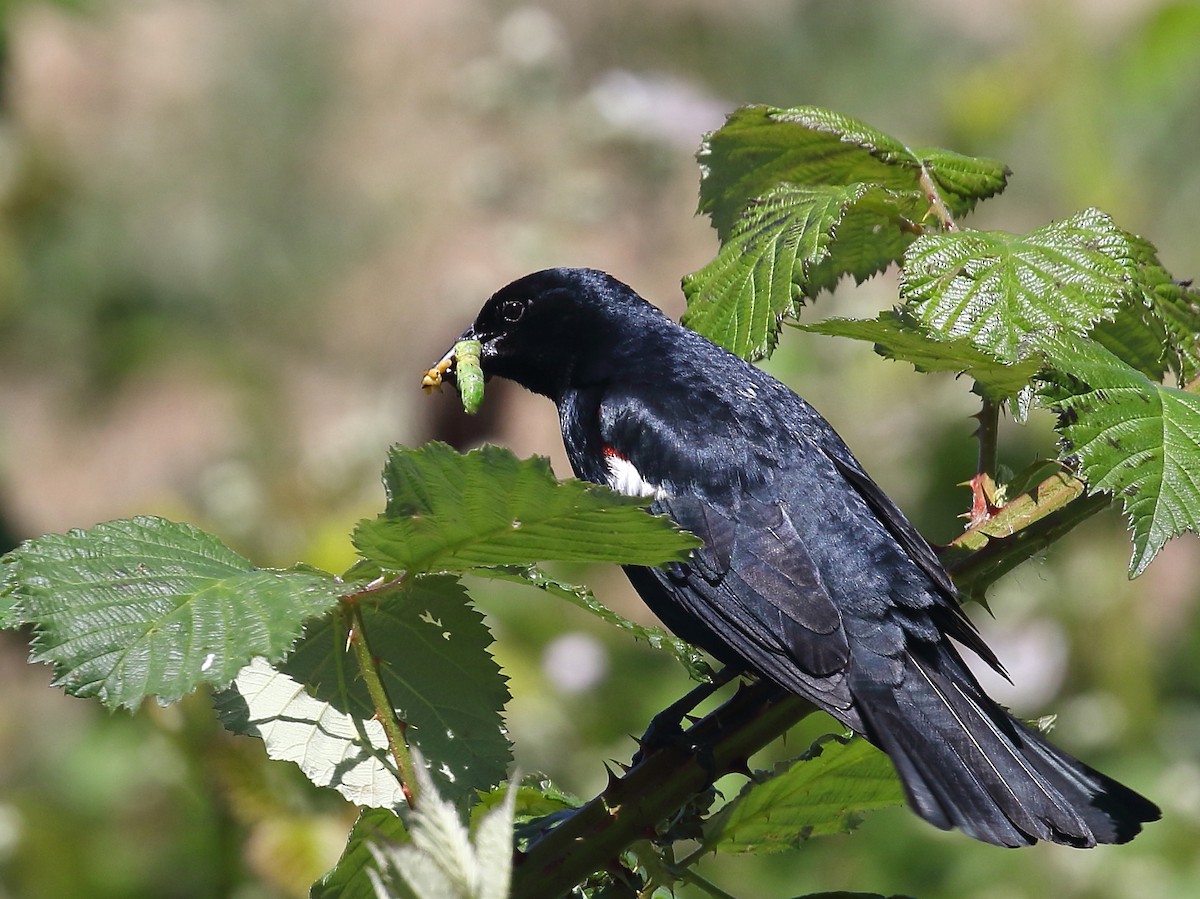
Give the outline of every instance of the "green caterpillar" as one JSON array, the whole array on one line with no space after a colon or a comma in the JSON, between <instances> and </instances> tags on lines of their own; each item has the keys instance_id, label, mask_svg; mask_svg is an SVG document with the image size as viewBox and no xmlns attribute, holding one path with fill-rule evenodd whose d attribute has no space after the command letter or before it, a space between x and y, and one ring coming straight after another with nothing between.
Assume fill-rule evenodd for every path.
<instances>
[{"instance_id":1,"label":"green caterpillar","mask_svg":"<svg viewBox=\"0 0 1200 899\"><path fill-rule=\"evenodd\" d=\"M469 414L475 414L481 405L484 391L484 379L480 363L481 345L478 340L463 340L456 343L451 351L433 367L426 372L422 381L422 387L428 393L435 389L440 390L444 375L453 368L457 387L465 411Z\"/></svg>"},{"instance_id":2,"label":"green caterpillar","mask_svg":"<svg viewBox=\"0 0 1200 899\"><path fill-rule=\"evenodd\" d=\"M454 345L453 351L455 379L464 409L468 414L475 414L481 406L484 393L484 378L480 362L481 345L479 340L461 340Z\"/></svg>"}]
</instances>

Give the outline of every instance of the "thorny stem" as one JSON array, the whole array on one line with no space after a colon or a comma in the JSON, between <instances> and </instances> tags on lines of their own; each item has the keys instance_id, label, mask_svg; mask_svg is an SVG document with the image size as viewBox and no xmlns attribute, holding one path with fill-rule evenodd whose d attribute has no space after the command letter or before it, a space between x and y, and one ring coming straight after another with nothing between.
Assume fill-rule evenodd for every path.
<instances>
[{"instance_id":1,"label":"thorny stem","mask_svg":"<svg viewBox=\"0 0 1200 899\"><path fill-rule=\"evenodd\" d=\"M369 693L376 718L383 728L398 774L401 788L410 809L415 807L417 799L417 787L412 756L404 736L405 725L397 717L394 706L390 700L383 682L377 659L371 652L359 601L360 593L342 599L342 607L348 616L350 624L350 643L354 650L360 674Z\"/></svg>"},{"instance_id":2,"label":"thorny stem","mask_svg":"<svg viewBox=\"0 0 1200 899\"><path fill-rule=\"evenodd\" d=\"M942 559L963 597L981 597L986 588L1015 567L1053 544L1078 525L1111 504L1111 496L1105 493L1084 494L1085 485L1071 475L1059 474L1042 482L1038 487L1008 503L993 518L967 530L947 547Z\"/></svg>"},{"instance_id":3,"label":"thorny stem","mask_svg":"<svg viewBox=\"0 0 1200 899\"><path fill-rule=\"evenodd\" d=\"M635 841L654 834L654 827L725 773L744 770L747 759L817 709L811 703L795 695L785 695L773 685L761 682L744 688L686 732L690 749L672 744L652 752L620 778L613 779L606 789L514 860L513 894L528 899L555 899L610 862Z\"/></svg>"},{"instance_id":4,"label":"thorny stem","mask_svg":"<svg viewBox=\"0 0 1200 899\"><path fill-rule=\"evenodd\" d=\"M947 232L956 232L960 230L931 176L928 166L922 163L919 179L920 185L931 205L932 210Z\"/></svg>"},{"instance_id":5,"label":"thorny stem","mask_svg":"<svg viewBox=\"0 0 1200 899\"><path fill-rule=\"evenodd\" d=\"M979 424L976 434L979 444L977 474L984 475L994 479L997 471L1000 404L988 398L983 398L980 410L974 417L978 420Z\"/></svg>"},{"instance_id":6,"label":"thorny stem","mask_svg":"<svg viewBox=\"0 0 1200 899\"><path fill-rule=\"evenodd\" d=\"M736 899L738 898L723 890L700 875L690 868L683 868L678 871L681 879L691 884L716 899Z\"/></svg>"},{"instance_id":7,"label":"thorny stem","mask_svg":"<svg viewBox=\"0 0 1200 899\"><path fill-rule=\"evenodd\" d=\"M999 511L995 504L998 449L998 430L1000 407L998 403L985 397L978 413L974 416L979 423L976 433L979 445L977 472L969 482L972 492L972 501L969 516L969 526L974 527L986 521Z\"/></svg>"},{"instance_id":8,"label":"thorny stem","mask_svg":"<svg viewBox=\"0 0 1200 899\"><path fill-rule=\"evenodd\" d=\"M671 864L671 870L679 875L680 879L689 882L719 899L737 899L696 873L693 867L704 855L714 851L709 846L702 844L680 860Z\"/></svg>"}]
</instances>

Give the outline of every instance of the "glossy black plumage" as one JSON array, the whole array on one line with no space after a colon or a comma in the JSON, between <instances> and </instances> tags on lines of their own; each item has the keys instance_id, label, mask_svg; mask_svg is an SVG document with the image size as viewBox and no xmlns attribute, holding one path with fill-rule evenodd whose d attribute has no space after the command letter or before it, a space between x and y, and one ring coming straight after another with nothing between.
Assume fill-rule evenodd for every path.
<instances>
[{"instance_id":1,"label":"glossy black plumage","mask_svg":"<svg viewBox=\"0 0 1200 899\"><path fill-rule=\"evenodd\" d=\"M927 821L1005 847L1047 840L1082 847L1128 841L1160 811L1145 798L1061 752L988 699L948 638L952 637L999 669L999 663L959 608L953 586L931 548L863 470L841 439L811 406L778 381L667 318L625 285L598 270L554 269L527 276L495 293L464 336L481 340L484 374L508 378L556 402L567 453L578 477L653 497L652 511L666 513L705 541L688 565L625 569L638 593L669 628L728 664L748 668L811 700L889 754L904 784L911 806Z\"/></svg>"}]
</instances>

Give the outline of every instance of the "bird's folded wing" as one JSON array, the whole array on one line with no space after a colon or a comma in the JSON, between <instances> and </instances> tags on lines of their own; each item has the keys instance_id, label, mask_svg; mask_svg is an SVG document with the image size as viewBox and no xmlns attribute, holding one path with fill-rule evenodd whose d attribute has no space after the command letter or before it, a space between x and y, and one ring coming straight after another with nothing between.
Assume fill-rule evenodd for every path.
<instances>
[{"instance_id":1,"label":"bird's folded wing","mask_svg":"<svg viewBox=\"0 0 1200 899\"><path fill-rule=\"evenodd\" d=\"M652 503L652 511L664 512L704 541L687 566L660 575L660 581L679 605L698 618L723 641L762 672L784 686L834 708L847 709L851 701L842 676L849 660L849 647L840 614L802 542L781 506L744 497L730 510L695 496L661 498Z\"/></svg>"},{"instance_id":2,"label":"bird's folded wing","mask_svg":"<svg viewBox=\"0 0 1200 899\"><path fill-rule=\"evenodd\" d=\"M941 613L935 617L945 632L973 651L998 672L1008 676L991 648L983 641L974 625L961 609L954 584L932 548L890 498L869 476L839 439L824 439L821 444L822 451L831 459L838 472L863 499L912 561L922 570L936 588L930 595L938 598L937 607Z\"/></svg>"}]
</instances>

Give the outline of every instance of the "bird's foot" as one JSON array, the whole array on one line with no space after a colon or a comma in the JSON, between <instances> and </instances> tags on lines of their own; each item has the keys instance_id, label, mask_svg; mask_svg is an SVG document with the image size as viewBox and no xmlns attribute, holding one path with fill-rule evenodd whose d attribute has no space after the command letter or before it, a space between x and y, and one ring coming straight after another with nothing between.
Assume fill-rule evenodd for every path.
<instances>
[{"instance_id":1,"label":"bird's foot","mask_svg":"<svg viewBox=\"0 0 1200 899\"><path fill-rule=\"evenodd\" d=\"M712 680L701 684L654 716L639 742L639 748L632 760L634 765L656 750L667 747L671 747L700 756L704 750L689 739L682 725L685 718L692 722L689 715L698 705L739 674L737 669L727 666L714 675ZM711 750L708 757L711 764Z\"/></svg>"}]
</instances>

